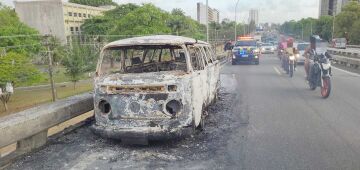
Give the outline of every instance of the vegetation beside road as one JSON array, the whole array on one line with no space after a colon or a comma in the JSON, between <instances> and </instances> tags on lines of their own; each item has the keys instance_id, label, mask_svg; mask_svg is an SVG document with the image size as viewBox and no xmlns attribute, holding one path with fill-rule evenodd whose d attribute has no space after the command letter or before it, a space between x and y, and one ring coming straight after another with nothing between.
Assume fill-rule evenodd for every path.
<instances>
[{"instance_id":1,"label":"vegetation beside road","mask_svg":"<svg viewBox=\"0 0 360 170\"><path fill-rule=\"evenodd\" d=\"M33 107L46 103L51 102L51 92L49 87L38 87L40 88L20 89L15 91L8 104L9 108L9 111L5 112L5 108L1 103L0 105L0 117L11 114L12 113L17 112ZM72 84L61 85L57 85L56 90L57 88L58 99L62 99L68 97L86 92L92 91L93 90L93 86L91 81L86 81L82 82L78 82L77 87L74 91Z\"/></svg>"},{"instance_id":2,"label":"vegetation beside road","mask_svg":"<svg viewBox=\"0 0 360 170\"><path fill-rule=\"evenodd\" d=\"M304 31L304 39L307 40L311 33L320 35L323 38L330 41L332 37L333 17L331 16L323 16L318 19L308 18L297 21L292 20L284 23L280 26L280 31L289 35L293 35L297 38L302 38L302 31ZM335 16L335 31L334 38L345 37L349 39L349 44L360 44L360 3L356 1L353 1L344 6L341 12Z\"/></svg>"}]
</instances>

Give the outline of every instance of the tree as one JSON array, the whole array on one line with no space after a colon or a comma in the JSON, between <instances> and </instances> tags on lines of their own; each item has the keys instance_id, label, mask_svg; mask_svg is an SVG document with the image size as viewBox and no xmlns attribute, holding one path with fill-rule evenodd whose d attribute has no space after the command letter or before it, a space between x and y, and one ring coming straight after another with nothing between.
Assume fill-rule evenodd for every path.
<instances>
[{"instance_id":1,"label":"tree","mask_svg":"<svg viewBox=\"0 0 360 170\"><path fill-rule=\"evenodd\" d=\"M18 83L23 83L25 82L30 85L43 79L42 75L39 72L33 65L27 57L23 54L12 52L10 52L5 55L6 56L0 57L0 86L4 86L6 83L10 82L14 82L15 87Z\"/></svg>"},{"instance_id":2,"label":"tree","mask_svg":"<svg viewBox=\"0 0 360 170\"><path fill-rule=\"evenodd\" d=\"M315 34L319 35L322 38L328 41L330 41L332 37L332 31L333 17L329 16L321 16L315 23Z\"/></svg>"},{"instance_id":3,"label":"tree","mask_svg":"<svg viewBox=\"0 0 360 170\"><path fill-rule=\"evenodd\" d=\"M360 3L355 1L351 1L347 5L343 7L342 12L337 15L335 21L335 27L336 37L345 37L345 34L347 31L350 35L350 43L355 43L359 42L360 37L356 28L359 25L356 25L360 19Z\"/></svg>"},{"instance_id":4,"label":"tree","mask_svg":"<svg viewBox=\"0 0 360 170\"><path fill-rule=\"evenodd\" d=\"M89 35L122 35L122 38L140 35L161 34L173 34L181 36L185 36L203 40L205 37L205 26L200 24L189 17L180 9L175 9L170 13L169 13L158 8L151 4L145 4L141 6L129 3L127 4L121 5L112 10L105 12L104 15L86 20L82 27L83 33ZM119 37L115 38L119 40Z\"/></svg>"},{"instance_id":5,"label":"tree","mask_svg":"<svg viewBox=\"0 0 360 170\"><path fill-rule=\"evenodd\" d=\"M4 6L0 6L0 37L3 36L7 36L6 38L4 37L0 39L0 49L1 47L5 48L6 46L6 51L11 51L21 53L37 53L41 48L40 42L40 38L38 36L34 36L34 35L39 34L36 30L29 27L22 23L21 23L14 10L9 7ZM13 35L26 35L28 36L17 37Z\"/></svg>"},{"instance_id":6,"label":"tree","mask_svg":"<svg viewBox=\"0 0 360 170\"><path fill-rule=\"evenodd\" d=\"M76 88L76 84L81 78L85 72L90 71L95 69L96 65L96 59L98 56L98 51L96 51L92 48L89 46L83 46L79 44L75 43L74 43L62 60L62 63L66 69L66 75L69 76L74 85L74 89Z\"/></svg>"},{"instance_id":7,"label":"tree","mask_svg":"<svg viewBox=\"0 0 360 170\"><path fill-rule=\"evenodd\" d=\"M117 4L111 0L69 0L69 2L74 3L85 5L98 7L99 6L113 5L116 6Z\"/></svg>"},{"instance_id":8,"label":"tree","mask_svg":"<svg viewBox=\"0 0 360 170\"><path fill-rule=\"evenodd\" d=\"M128 3L130 4L126 4L118 6L114 9L105 12L103 16L99 16L89 19L85 20L84 24L81 27L81 29L85 35L106 35L110 33L111 29L113 29L117 24L120 19L124 17L129 13L138 8L139 8L139 6L134 4Z\"/></svg>"},{"instance_id":9,"label":"tree","mask_svg":"<svg viewBox=\"0 0 360 170\"><path fill-rule=\"evenodd\" d=\"M167 25L166 21L170 18L168 14L164 11L158 8L151 4L146 4L142 6L129 13L125 16L119 20L116 27L110 33L114 35L141 35L162 34L166 34L171 32L171 30Z\"/></svg>"}]
</instances>

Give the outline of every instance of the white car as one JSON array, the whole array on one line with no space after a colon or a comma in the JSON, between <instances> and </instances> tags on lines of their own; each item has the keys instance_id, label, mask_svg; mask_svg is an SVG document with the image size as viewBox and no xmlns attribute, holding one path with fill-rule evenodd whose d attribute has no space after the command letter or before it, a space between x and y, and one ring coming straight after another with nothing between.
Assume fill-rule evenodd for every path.
<instances>
[{"instance_id":1,"label":"white car","mask_svg":"<svg viewBox=\"0 0 360 170\"><path fill-rule=\"evenodd\" d=\"M263 43L261 47L261 53L264 54L274 54L276 49L274 45L270 43Z\"/></svg>"},{"instance_id":2,"label":"white car","mask_svg":"<svg viewBox=\"0 0 360 170\"><path fill-rule=\"evenodd\" d=\"M307 47L308 48L310 45L310 43L298 43L296 44L296 48L299 52L299 55L295 56L297 57L297 63L300 64L304 64L305 60L304 54Z\"/></svg>"}]
</instances>

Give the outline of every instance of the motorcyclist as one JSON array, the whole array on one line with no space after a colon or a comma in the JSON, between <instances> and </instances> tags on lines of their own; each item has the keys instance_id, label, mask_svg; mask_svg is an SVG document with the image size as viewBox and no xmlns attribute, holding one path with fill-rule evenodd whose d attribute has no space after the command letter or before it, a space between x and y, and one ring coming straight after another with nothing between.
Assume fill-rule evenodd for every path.
<instances>
[{"instance_id":1,"label":"motorcyclist","mask_svg":"<svg viewBox=\"0 0 360 170\"><path fill-rule=\"evenodd\" d=\"M304 67L306 74L306 79L308 79L310 67L310 61L311 63L310 55L312 54L313 50L315 50L316 47L315 43L311 43L309 47L307 47L305 51L303 56L305 57Z\"/></svg>"},{"instance_id":2,"label":"motorcyclist","mask_svg":"<svg viewBox=\"0 0 360 170\"><path fill-rule=\"evenodd\" d=\"M287 42L287 47L285 49L285 55L283 55L284 59L283 57L283 63L284 65L282 66L285 66L285 62L289 62L289 56L294 56L299 53L298 52L296 49L296 48L293 47L293 42L295 41L291 38L288 38L286 44ZM294 67L296 70L296 63L297 63L295 60Z\"/></svg>"}]
</instances>

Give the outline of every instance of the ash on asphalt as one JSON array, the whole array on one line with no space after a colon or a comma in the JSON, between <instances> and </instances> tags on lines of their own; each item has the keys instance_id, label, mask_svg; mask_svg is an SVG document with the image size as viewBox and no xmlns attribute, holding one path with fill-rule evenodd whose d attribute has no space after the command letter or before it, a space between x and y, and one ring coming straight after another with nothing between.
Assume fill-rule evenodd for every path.
<instances>
[{"instance_id":1,"label":"ash on asphalt","mask_svg":"<svg viewBox=\"0 0 360 170\"><path fill-rule=\"evenodd\" d=\"M50 139L47 145L38 151L27 155L20 159L8 168L11 169L111 169L139 169L154 169L162 168L169 169L192 168L196 169L211 168L223 168L227 166L226 146L231 137L232 133L242 125L238 120L238 116L232 110L232 106L237 94L226 93L224 89L221 88L218 101L209 107L209 115L206 120L206 126L204 131L197 131L190 137L184 139L158 142L151 142L149 146L133 146L125 145L118 141L100 138L92 133L88 125L75 130L58 138Z\"/></svg>"}]
</instances>

